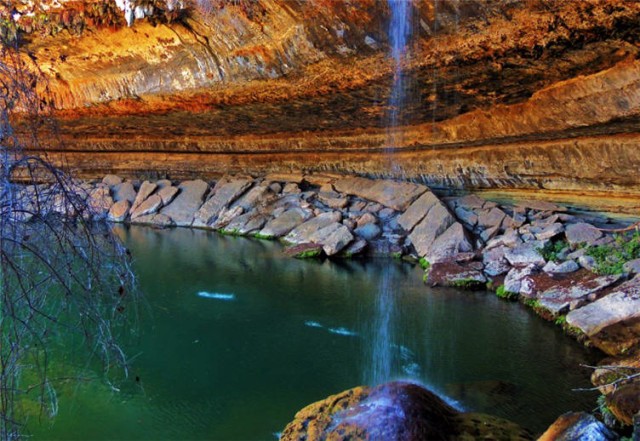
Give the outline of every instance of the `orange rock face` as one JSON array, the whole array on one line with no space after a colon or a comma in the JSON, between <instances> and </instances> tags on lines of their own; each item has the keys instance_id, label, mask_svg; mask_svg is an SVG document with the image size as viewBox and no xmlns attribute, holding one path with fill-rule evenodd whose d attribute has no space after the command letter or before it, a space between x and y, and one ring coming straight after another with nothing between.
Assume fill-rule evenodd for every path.
<instances>
[{"instance_id":1,"label":"orange rock face","mask_svg":"<svg viewBox=\"0 0 640 441\"><path fill-rule=\"evenodd\" d=\"M65 31L46 38L34 32L23 47L42 69L59 124L59 141L50 150L53 157L79 167L84 174L160 174L178 178L215 175L228 171L261 172L306 169L408 177L439 187L535 190L638 198L640 191L638 142L640 138L640 3L621 0L434 1L415 0L410 58L402 65L410 86L400 117L402 133L390 156L386 126L394 67L389 57L386 29L390 17L386 2L321 0L306 1L260 0L253 10L243 9L243 2L222 2L210 11L193 11L187 18L172 23L137 20L133 27L97 28L79 35Z\"/></svg>"}]
</instances>

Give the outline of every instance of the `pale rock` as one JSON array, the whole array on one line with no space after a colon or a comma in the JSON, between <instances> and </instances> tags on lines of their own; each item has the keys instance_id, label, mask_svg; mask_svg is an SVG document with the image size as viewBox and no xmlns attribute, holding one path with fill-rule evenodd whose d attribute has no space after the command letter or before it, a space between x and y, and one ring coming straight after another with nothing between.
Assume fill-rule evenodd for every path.
<instances>
[{"instance_id":1,"label":"pale rock","mask_svg":"<svg viewBox=\"0 0 640 441\"><path fill-rule=\"evenodd\" d=\"M457 206L472 211L477 209L481 209L485 206L486 200L474 194L470 194L460 198L455 201Z\"/></svg>"},{"instance_id":2,"label":"pale rock","mask_svg":"<svg viewBox=\"0 0 640 441\"><path fill-rule=\"evenodd\" d=\"M260 236L266 238L278 238L286 235L296 227L301 224L311 216L310 211L295 207L285 211L277 217L269 221L259 233Z\"/></svg>"},{"instance_id":3,"label":"pale rock","mask_svg":"<svg viewBox=\"0 0 640 441\"><path fill-rule=\"evenodd\" d=\"M424 219L416 225L409 237L412 243L420 256L424 256L432 252L433 244L437 237L446 231L452 224L457 223L444 204L437 203L431 208Z\"/></svg>"},{"instance_id":4,"label":"pale rock","mask_svg":"<svg viewBox=\"0 0 640 441\"><path fill-rule=\"evenodd\" d=\"M546 225L542 230L535 234L536 240L544 240L551 239L555 237L564 232L564 226L560 223L555 222L550 224Z\"/></svg>"},{"instance_id":5,"label":"pale rock","mask_svg":"<svg viewBox=\"0 0 640 441\"><path fill-rule=\"evenodd\" d=\"M581 280L570 286L562 286L553 287L541 293L538 297L541 306L545 308L555 316L567 312L572 309L578 308L589 300L590 295L596 293L620 280L621 275L610 275L590 278L585 280Z\"/></svg>"},{"instance_id":6,"label":"pale rock","mask_svg":"<svg viewBox=\"0 0 640 441\"><path fill-rule=\"evenodd\" d=\"M640 273L640 259L635 259L625 263L623 266L623 271L624 271L633 275Z\"/></svg>"},{"instance_id":7,"label":"pale rock","mask_svg":"<svg viewBox=\"0 0 640 441\"><path fill-rule=\"evenodd\" d=\"M603 233L595 227L586 223L579 223L575 224L570 224L566 226L565 233L568 242L573 245L585 243L589 246L602 237Z\"/></svg>"},{"instance_id":8,"label":"pale rock","mask_svg":"<svg viewBox=\"0 0 640 441\"><path fill-rule=\"evenodd\" d=\"M440 201L436 197L431 191L426 191L414 202L406 209L404 213L399 216L398 221L399 225L408 232L411 232L416 225L421 221L422 221L432 207Z\"/></svg>"},{"instance_id":9,"label":"pale rock","mask_svg":"<svg viewBox=\"0 0 640 441\"><path fill-rule=\"evenodd\" d=\"M130 207L130 202L126 199L122 200L114 203L111 207L107 216L107 220L114 222L124 222L128 216Z\"/></svg>"},{"instance_id":10,"label":"pale rock","mask_svg":"<svg viewBox=\"0 0 640 441\"><path fill-rule=\"evenodd\" d=\"M326 255L331 256L336 254L346 247L354 238L350 231L343 225L336 222L318 230L310 236L310 242L312 243L321 244Z\"/></svg>"},{"instance_id":11,"label":"pale rock","mask_svg":"<svg viewBox=\"0 0 640 441\"><path fill-rule=\"evenodd\" d=\"M506 260L514 267L520 267L533 265L542 267L547 263L537 250L544 247L544 241L532 241L517 246L506 251L505 256Z\"/></svg>"},{"instance_id":12,"label":"pale rock","mask_svg":"<svg viewBox=\"0 0 640 441\"><path fill-rule=\"evenodd\" d=\"M474 248L469 241L466 233L461 223L455 222L446 230L438 236L432 244L431 250L424 255L427 260L432 263L448 260L461 253L471 252Z\"/></svg>"},{"instance_id":13,"label":"pale rock","mask_svg":"<svg viewBox=\"0 0 640 441\"><path fill-rule=\"evenodd\" d=\"M207 183L201 180L195 180L191 181L184 181L178 187L180 192L169 205L162 208L160 213L167 216L178 226L189 226L192 224L195 212L199 209L202 204L205 195L209 188Z\"/></svg>"},{"instance_id":14,"label":"pale rock","mask_svg":"<svg viewBox=\"0 0 640 441\"><path fill-rule=\"evenodd\" d=\"M159 190L157 194L161 199L164 206L170 204L179 191L178 188L170 185L166 185L161 188L158 184Z\"/></svg>"},{"instance_id":15,"label":"pale rock","mask_svg":"<svg viewBox=\"0 0 640 441\"><path fill-rule=\"evenodd\" d=\"M569 273L577 271L580 267L574 260L568 260L561 263L552 262L552 261L548 262L543 268L543 272L554 274L559 273L557 274L564 273Z\"/></svg>"},{"instance_id":16,"label":"pale rock","mask_svg":"<svg viewBox=\"0 0 640 441\"><path fill-rule=\"evenodd\" d=\"M284 237L284 241L293 244L299 244L313 242L312 237L317 231L330 225L341 221L342 217L341 213L336 211L327 212L310 219L296 227Z\"/></svg>"},{"instance_id":17,"label":"pale rock","mask_svg":"<svg viewBox=\"0 0 640 441\"><path fill-rule=\"evenodd\" d=\"M376 216L370 213L365 213L357 219L357 227L361 227L368 224L373 224L377 223L377 219Z\"/></svg>"},{"instance_id":18,"label":"pale rock","mask_svg":"<svg viewBox=\"0 0 640 441\"><path fill-rule=\"evenodd\" d=\"M478 212L478 220L477 224L481 227L486 228L500 227L502 223L506 216L506 213L499 208L495 207L490 210L483 210Z\"/></svg>"},{"instance_id":19,"label":"pale rock","mask_svg":"<svg viewBox=\"0 0 640 441\"><path fill-rule=\"evenodd\" d=\"M487 242L486 246L486 250L501 246L513 247L517 247L523 243L518 232L514 229L507 229L503 235L494 238Z\"/></svg>"},{"instance_id":20,"label":"pale rock","mask_svg":"<svg viewBox=\"0 0 640 441\"><path fill-rule=\"evenodd\" d=\"M399 182L387 180L373 180L365 178L353 177L347 178L339 179L334 182L334 187L338 192L356 196L369 200L377 202L385 206L398 211L405 211L413 201L429 189L422 185L405 182Z\"/></svg>"},{"instance_id":21,"label":"pale rock","mask_svg":"<svg viewBox=\"0 0 640 441\"><path fill-rule=\"evenodd\" d=\"M195 215L193 225L197 227L205 227L213 223L224 209L242 194L246 189L252 185L252 180L248 179L234 179L230 180L225 178L220 180L213 189L211 197L202 205Z\"/></svg>"},{"instance_id":22,"label":"pale rock","mask_svg":"<svg viewBox=\"0 0 640 441\"><path fill-rule=\"evenodd\" d=\"M454 212L458 220L459 220L470 227L475 227L478 222L478 216L474 212L467 209L463 207L456 207Z\"/></svg>"},{"instance_id":23,"label":"pale rock","mask_svg":"<svg viewBox=\"0 0 640 441\"><path fill-rule=\"evenodd\" d=\"M146 199L140 204L135 208L131 209L131 220L147 215L156 213L162 206L162 199L158 194L154 194Z\"/></svg>"},{"instance_id":24,"label":"pale rock","mask_svg":"<svg viewBox=\"0 0 640 441\"><path fill-rule=\"evenodd\" d=\"M521 293L522 283L524 279L532 275L537 273L537 266L533 265L528 265L530 266L512 268L508 273L504 281L504 289L509 292L516 293Z\"/></svg>"},{"instance_id":25,"label":"pale rock","mask_svg":"<svg viewBox=\"0 0 640 441\"><path fill-rule=\"evenodd\" d=\"M131 208L131 212L134 213L139 205L140 205L156 190L157 186L156 184L149 181L144 181L141 185L134 201Z\"/></svg>"},{"instance_id":26,"label":"pale rock","mask_svg":"<svg viewBox=\"0 0 640 441\"><path fill-rule=\"evenodd\" d=\"M110 187L117 185L122 183L122 178L116 175L111 174L108 174L102 179L102 183Z\"/></svg>"},{"instance_id":27,"label":"pale rock","mask_svg":"<svg viewBox=\"0 0 640 441\"><path fill-rule=\"evenodd\" d=\"M134 188L133 184L130 182L124 182L114 186L112 189L113 194L113 198L115 202L119 202L123 200L127 200L132 204L135 200L137 193Z\"/></svg>"}]
</instances>

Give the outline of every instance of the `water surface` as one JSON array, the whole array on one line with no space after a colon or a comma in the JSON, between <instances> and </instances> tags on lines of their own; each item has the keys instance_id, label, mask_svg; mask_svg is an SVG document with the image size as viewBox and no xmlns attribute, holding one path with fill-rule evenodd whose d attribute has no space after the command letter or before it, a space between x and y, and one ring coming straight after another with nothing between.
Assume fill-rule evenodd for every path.
<instances>
[{"instance_id":1,"label":"water surface","mask_svg":"<svg viewBox=\"0 0 640 441\"><path fill-rule=\"evenodd\" d=\"M446 395L464 409L486 412L509 418L534 431L540 431L562 413L571 410L590 410L595 402L594 395L572 392L572 388L588 386L588 374L578 365L593 362L595 356L520 305L504 302L489 293L425 288L419 268L391 260L301 261L282 256L280 244L243 238L224 237L211 232L184 229L164 230L133 227L118 230L134 254L140 288L147 298L141 310L138 336L127 341L128 354L136 355L130 377L118 393L96 381L59 387L60 410L54 422L32 420L30 427L35 439L193 439L238 440L273 439L300 408L314 401L367 381L379 332L375 325L379 286L388 285L393 295L395 329L391 332L389 377L414 379Z\"/></svg>"}]
</instances>

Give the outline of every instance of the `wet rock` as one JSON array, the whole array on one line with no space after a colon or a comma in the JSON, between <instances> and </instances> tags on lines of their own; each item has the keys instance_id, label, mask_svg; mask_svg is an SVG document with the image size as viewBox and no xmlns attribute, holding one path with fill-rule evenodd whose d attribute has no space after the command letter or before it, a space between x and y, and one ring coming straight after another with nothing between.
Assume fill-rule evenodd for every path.
<instances>
[{"instance_id":1,"label":"wet rock","mask_svg":"<svg viewBox=\"0 0 640 441\"><path fill-rule=\"evenodd\" d=\"M216 185L212 191L212 195L200 208L195 215L193 225L197 227L204 227L213 223L221 213L223 209L227 207L245 191L248 187L252 185L252 180L248 179L221 179Z\"/></svg>"},{"instance_id":2,"label":"wet rock","mask_svg":"<svg viewBox=\"0 0 640 441\"><path fill-rule=\"evenodd\" d=\"M217 219L212 223L210 225L213 229L218 230L225 228L232 220L243 214L243 208L239 206L234 206L236 207L225 208L219 213Z\"/></svg>"},{"instance_id":3,"label":"wet rock","mask_svg":"<svg viewBox=\"0 0 640 441\"><path fill-rule=\"evenodd\" d=\"M592 415L584 412L569 412L559 417L544 433L537 441L575 441L579 440L600 441L616 441L620 438Z\"/></svg>"},{"instance_id":4,"label":"wet rock","mask_svg":"<svg viewBox=\"0 0 640 441\"><path fill-rule=\"evenodd\" d=\"M162 206L162 199L158 194L154 194L146 199L140 204L135 208L131 209L131 219L132 221L137 218L143 216L156 213Z\"/></svg>"},{"instance_id":5,"label":"wet rock","mask_svg":"<svg viewBox=\"0 0 640 441\"><path fill-rule=\"evenodd\" d=\"M356 177L350 177L348 178L338 179L334 184L335 189L341 193L357 196L368 200L377 202L385 206L398 211L405 211L414 200L428 190L426 186L405 182L398 182L387 180L374 180Z\"/></svg>"},{"instance_id":6,"label":"wet rock","mask_svg":"<svg viewBox=\"0 0 640 441\"><path fill-rule=\"evenodd\" d=\"M567 240L571 245L583 244L591 245L603 236L603 233L595 227L586 223L567 224L565 233Z\"/></svg>"},{"instance_id":7,"label":"wet rock","mask_svg":"<svg viewBox=\"0 0 640 441\"><path fill-rule=\"evenodd\" d=\"M169 205L162 208L160 213L167 216L178 226L191 226L195 214L202 204L205 195L208 189L208 184L201 180L195 180L191 181L184 181L178 187L180 192Z\"/></svg>"},{"instance_id":8,"label":"wet rock","mask_svg":"<svg viewBox=\"0 0 640 441\"><path fill-rule=\"evenodd\" d=\"M253 212L246 213L239 216L230 221L226 226L222 228L222 232L235 235L248 235L257 232L262 229L268 220L267 216L256 211L251 211Z\"/></svg>"},{"instance_id":9,"label":"wet rock","mask_svg":"<svg viewBox=\"0 0 640 441\"><path fill-rule=\"evenodd\" d=\"M585 304L588 300L589 296L615 283L620 279L620 275L611 275L607 276L591 276L578 281L570 285L564 285L553 287L541 293L538 297L540 305L547 310L554 316L567 312L571 309L575 309Z\"/></svg>"},{"instance_id":10,"label":"wet rock","mask_svg":"<svg viewBox=\"0 0 640 441\"><path fill-rule=\"evenodd\" d=\"M544 247L544 242L540 241L532 241L517 246L506 251L505 254L505 259L513 266L528 266L533 265L542 267L547 263L537 250Z\"/></svg>"},{"instance_id":11,"label":"wet rock","mask_svg":"<svg viewBox=\"0 0 640 441\"><path fill-rule=\"evenodd\" d=\"M369 223L355 229L354 232L357 236L369 241L373 240L380 236L382 231L378 225L371 223Z\"/></svg>"},{"instance_id":12,"label":"wet rock","mask_svg":"<svg viewBox=\"0 0 640 441\"><path fill-rule=\"evenodd\" d=\"M124 182L116 185L112 188L113 198L115 202L119 202L123 200L128 200L132 204L135 200L137 193L134 188L131 182Z\"/></svg>"},{"instance_id":13,"label":"wet rock","mask_svg":"<svg viewBox=\"0 0 640 441\"><path fill-rule=\"evenodd\" d=\"M348 228L341 224L336 222L318 230L310 236L310 242L322 245L324 251L327 256L332 256L336 254L346 247L354 238Z\"/></svg>"},{"instance_id":14,"label":"wet rock","mask_svg":"<svg viewBox=\"0 0 640 441\"><path fill-rule=\"evenodd\" d=\"M599 348L610 355L622 354L626 351L640 344L640 275L618 287L615 291L598 300L583 307L572 311L567 316L567 323L571 326L577 327L590 338L590 340Z\"/></svg>"},{"instance_id":15,"label":"wet rock","mask_svg":"<svg viewBox=\"0 0 640 441\"><path fill-rule=\"evenodd\" d=\"M122 183L122 178L116 175L111 174L108 174L102 179L102 183L110 187L117 185Z\"/></svg>"},{"instance_id":16,"label":"wet rock","mask_svg":"<svg viewBox=\"0 0 640 441\"><path fill-rule=\"evenodd\" d=\"M177 187L174 187L170 185L166 185L161 187L157 194L161 198L163 205L167 205L171 203L179 191Z\"/></svg>"},{"instance_id":17,"label":"wet rock","mask_svg":"<svg viewBox=\"0 0 640 441\"><path fill-rule=\"evenodd\" d=\"M336 211L337 212L329 212L323 213L306 221L295 228L284 237L284 240L289 243L294 244L310 243L313 236L317 231L330 225L341 221L342 217L341 213Z\"/></svg>"},{"instance_id":18,"label":"wet rock","mask_svg":"<svg viewBox=\"0 0 640 441\"><path fill-rule=\"evenodd\" d=\"M141 204L156 190L157 186L156 184L149 181L144 181L141 185L138 191L135 199L132 205L131 210L132 213L136 211L137 207Z\"/></svg>"},{"instance_id":19,"label":"wet rock","mask_svg":"<svg viewBox=\"0 0 640 441\"><path fill-rule=\"evenodd\" d=\"M129 214L130 202L125 199L120 201L113 204L108 213L107 218L109 221L116 222L124 222Z\"/></svg>"},{"instance_id":20,"label":"wet rock","mask_svg":"<svg viewBox=\"0 0 640 441\"><path fill-rule=\"evenodd\" d=\"M308 211L295 207L285 211L274 219L270 220L258 234L259 237L266 238L276 238L284 236L287 234L310 217L310 213Z\"/></svg>"},{"instance_id":21,"label":"wet rock","mask_svg":"<svg viewBox=\"0 0 640 441\"><path fill-rule=\"evenodd\" d=\"M416 201L412 203L398 219L398 224L408 232L412 231L415 226L424 218L432 207L439 202L439 201L435 195L429 191L425 191Z\"/></svg>"},{"instance_id":22,"label":"wet rock","mask_svg":"<svg viewBox=\"0 0 640 441\"><path fill-rule=\"evenodd\" d=\"M281 437L282 441L305 440L309 441L332 440L392 440L399 441L495 439L509 439L515 441L532 439L530 435L515 424L498 418L480 414L460 414L431 392L415 384L399 382L393 382L373 388L367 387L358 387L327 398L306 407L297 413L294 420L286 426Z\"/></svg>"},{"instance_id":23,"label":"wet rock","mask_svg":"<svg viewBox=\"0 0 640 441\"><path fill-rule=\"evenodd\" d=\"M141 216L131 221L134 224L138 224L151 225L158 228L166 228L174 225L174 224L171 218L165 215L157 213L159 214L153 214Z\"/></svg>"},{"instance_id":24,"label":"wet rock","mask_svg":"<svg viewBox=\"0 0 640 441\"><path fill-rule=\"evenodd\" d=\"M485 287L487 280L482 271L470 265L464 265L454 262L437 262L430 265L426 283L432 286L448 286L469 289L476 289Z\"/></svg>"},{"instance_id":25,"label":"wet rock","mask_svg":"<svg viewBox=\"0 0 640 441\"><path fill-rule=\"evenodd\" d=\"M363 239L359 239L357 238L353 241L345 248L338 254L343 257L351 257L359 254L363 252L369 244Z\"/></svg>"},{"instance_id":26,"label":"wet rock","mask_svg":"<svg viewBox=\"0 0 640 441\"><path fill-rule=\"evenodd\" d=\"M561 263L558 263L550 261L543 267L543 271L547 273L569 273L574 272L580 269L580 267L574 260L568 260Z\"/></svg>"},{"instance_id":27,"label":"wet rock","mask_svg":"<svg viewBox=\"0 0 640 441\"><path fill-rule=\"evenodd\" d=\"M284 253L287 256L301 259L306 258L320 257L323 251L322 245L309 243L301 243L303 244L298 244L285 248Z\"/></svg>"}]
</instances>

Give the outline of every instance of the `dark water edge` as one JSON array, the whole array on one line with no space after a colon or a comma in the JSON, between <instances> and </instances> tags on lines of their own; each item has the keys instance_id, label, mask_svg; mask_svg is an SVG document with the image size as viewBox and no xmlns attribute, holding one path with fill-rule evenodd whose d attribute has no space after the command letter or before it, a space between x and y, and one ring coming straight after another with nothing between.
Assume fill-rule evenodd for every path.
<instances>
[{"instance_id":1,"label":"dark water edge","mask_svg":"<svg viewBox=\"0 0 640 441\"><path fill-rule=\"evenodd\" d=\"M128 339L126 351L135 358L130 376L117 393L100 381L58 386L60 409L54 420L32 418L29 427L34 439L155 439L192 439L233 440L274 439L296 412L307 404L367 381L376 334L376 301L383 274L393 292L395 323L390 342L391 378L409 378L433 389L464 410L486 412L507 418L539 433L559 415L570 410L591 410L596 402L594 393L572 392L573 388L588 387L589 371L578 366L593 363L598 357L519 304L504 302L491 293L425 287L420 268L387 259L328 261L300 261L283 256L279 243L221 236L213 232L186 229L156 230L144 227L116 228L133 252L140 287L146 299L140 313L137 335ZM76 370L61 358L57 365Z\"/></svg>"}]
</instances>

